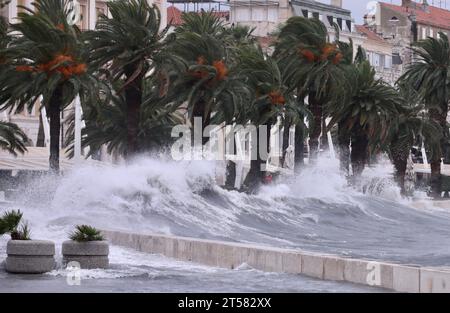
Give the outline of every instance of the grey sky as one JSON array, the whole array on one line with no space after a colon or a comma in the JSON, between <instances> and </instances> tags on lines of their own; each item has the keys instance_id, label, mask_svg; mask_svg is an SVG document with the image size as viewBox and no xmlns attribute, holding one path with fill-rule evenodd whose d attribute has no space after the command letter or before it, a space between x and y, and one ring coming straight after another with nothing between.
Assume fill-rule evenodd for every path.
<instances>
[{"instance_id":1,"label":"grey sky","mask_svg":"<svg viewBox=\"0 0 450 313\"><path fill-rule=\"evenodd\" d=\"M367 4L373 0L343 0L343 7L352 11L352 15L355 19L356 23L360 24L363 20L363 16L367 13ZM450 9L450 0L427 0L430 5L440 6L440 3L444 9L446 3L447 9ZM385 0L381 2L397 4L401 4L401 0ZM321 2L330 3L330 0L319 0ZM414 0L417 2L422 2L422 0Z\"/></svg>"}]
</instances>

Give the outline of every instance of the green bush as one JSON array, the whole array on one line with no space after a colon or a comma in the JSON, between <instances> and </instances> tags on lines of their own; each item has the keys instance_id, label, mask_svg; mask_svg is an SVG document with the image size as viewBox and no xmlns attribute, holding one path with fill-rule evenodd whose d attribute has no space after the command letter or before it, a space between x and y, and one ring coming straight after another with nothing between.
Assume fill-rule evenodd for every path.
<instances>
[{"instance_id":1,"label":"green bush","mask_svg":"<svg viewBox=\"0 0 450 313\"><path fill-rule=\"evenodd\" d=\"M12 240L30 240L30 230L28 224L24 223L20 224L23 216L23 213L19 210L12 210L4 213L0 219L0 236L6 234L10 234Z\"/></svg>"},{"instance_id":2,"label":"green bush","mask_svg":"<svg viewBox=\"0 0 450 313\"><path fill-rule=\"evenodd\" d=\"M104 240L104 238L100 231L93 227L88 225L77 225L74 230L69 236L70 239L74 241L80 242L95 241L100 241Z\"/></svg>"}]
</instances>

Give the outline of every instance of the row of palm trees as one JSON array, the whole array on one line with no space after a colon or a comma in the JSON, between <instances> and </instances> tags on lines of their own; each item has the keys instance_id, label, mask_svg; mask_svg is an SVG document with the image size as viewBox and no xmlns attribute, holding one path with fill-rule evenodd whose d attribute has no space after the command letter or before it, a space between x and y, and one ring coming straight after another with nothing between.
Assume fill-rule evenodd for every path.
<instances>
[{"instance_id":1,"label":"row of palm trees","mask_svg":"<svg viewBox=\"0 0 450 313\"><path fill-rule=\"evenodd\" d=\"M139 153L162 147L170 142L170 128L182 122L185 115L192 126L194 118L201 117L203 129L212 124L235 124L273 125L280 117L284 128L296 127L296 163L302 166L304 139L309 135L310 161L315 162L319 149L319 139L322 133L336 128L342 170L348 174L352 168L353 177L358 177L368 163L369 157L383 151L389 153L394 163L399 184L403 189L406 164L412 146L423 140L432 152L433 190L437 196L440 189L440 159L448 137L445 117L447 113L450 51L447 37L441 34L439 39L428 39L418 43L414 49L417 58L394 87L376 78L362 48L353 56L353 43L329 42L326 27L317 19L294 17L281 26L275 37L271 54L266 53L251 34L251 29L239 26L228 27L212 13L183 13L183 23L172 31L167 28L162 29L159 10L144 0L114 0L107 3L110 16L100 15L95 30L83 32L68 23L68 0L35 0L33 11L23 8L16 23L9 25L9 32L2 32L0 74L0 110L7 109L17 111L30 110L39 97L49 113L50 123L50 169L59 171L60 112L79 95L82 103L85 123L82 142L94 154L106 144L109 152L121 155L128 159ZM245 185L255 187L262 181L265 174L259 170L264 161L259 158L253 162ZM324 121L329 118L328 126Z\"/></svg>"}]
</instances>

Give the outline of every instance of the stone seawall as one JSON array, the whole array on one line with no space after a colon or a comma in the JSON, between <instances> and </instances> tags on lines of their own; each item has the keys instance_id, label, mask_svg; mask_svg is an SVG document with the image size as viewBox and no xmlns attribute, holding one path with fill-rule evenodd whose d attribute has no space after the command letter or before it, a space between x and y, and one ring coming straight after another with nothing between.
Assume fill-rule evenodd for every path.
<instances>
[{"instance_id":1,"label":"stone seawall","mask_svg":"<svg viewBox=\"0 0 450 313\"><path fill-rule=\"evenodd\" d=\"M307 252L299 250L282 249L257 245L228 242L154 234L138 234L104 230L104 234L111 244L131 248L143 252L159 254L184 261L188 261L211 266L233 269L244 263L256 269L264 271L300 274L324 280L343 281L385 288L401 292L423 293L438 292L450 292L450 272L442 269L418 267L375 261L345 258L331 255Z\"/></svg>"}]
</instances>

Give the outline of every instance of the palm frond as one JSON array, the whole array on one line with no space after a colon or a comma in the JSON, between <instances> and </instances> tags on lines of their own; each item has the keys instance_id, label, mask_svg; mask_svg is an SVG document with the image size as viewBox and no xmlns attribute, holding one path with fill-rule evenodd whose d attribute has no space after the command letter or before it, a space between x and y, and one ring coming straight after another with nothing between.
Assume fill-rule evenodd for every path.
<instances>
[{"instance_id":1,"label":"palm frond","mask_svg":"<svg viewBox=\"0 0 450 313\"><path fill-rule=\"evenodd\" d=\"M101 231L91 226L87 225L77 225L74 230L70 235L69 233L69 238L74 241L80 242L99 241L103 241L104 239L103 234L102 236Z\"/></svg>"},{"instance_id":2,"label":"palm frond","mask_svg":"<svg viewBox=\"0 0 450 313\"><path fill-rule=\"evenodd\" d=\"M9 152L15 155L18 153L24 154L27 150L25 145L29 138L26 135L16 124L8 122L0 122L0 148Z\"/></svg>"}]
</instances>

